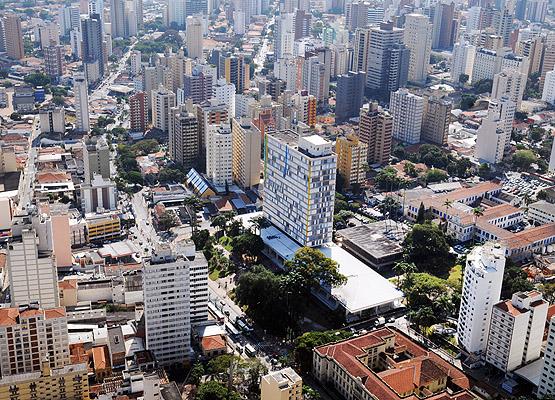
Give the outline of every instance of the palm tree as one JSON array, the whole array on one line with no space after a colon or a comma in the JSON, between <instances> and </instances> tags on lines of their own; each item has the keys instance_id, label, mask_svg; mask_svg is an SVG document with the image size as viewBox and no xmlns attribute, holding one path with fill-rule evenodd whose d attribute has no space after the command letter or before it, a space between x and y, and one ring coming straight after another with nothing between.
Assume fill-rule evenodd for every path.
<instances>
[{"instance_id":1,"label":"palm tree","mask_svg":"<svg viewBox=\"0 0 555 400\"><path fill-rule=\"evenodd\" d=\"M474 226L476 226L477 221L478 217L483 216L484 212L484 210L483 208L478 206L472 209L472 212L474 216ZM473 243L475 243L475 233L473 236Z\"/></svg>"},{"instance_id":2,"label":"palm tree","mask_svg":"<svg viewBox=\"0 0 555 400\"><path fill-rule=\"evenodd\" d=\"M417 271L417 269L414 263L404 262L399 262L393 265L393 272L396 274L397 278L397 286L399 289L400 285L400 276L403 275L409 275Z\"/></svg>"},{"instance_id":3,"label":"palm tree","mask_svg":"<svg viewBox=\"0 0 555 400\"><path fill-rule=\"evenodd\" d=\"M188 214L192 231L194 233L198 224L196 218L196 213L202 205L202 201L195 196L188 196L183 200L183 204Z\"/></svg>"},{"instance_id":4,"label":"palm tree","mask_svg":"<svg viewBox=\"0 0 555 400\"><path fill-rule=\"evenodd\" d=\"M267 228L271 226L271 224L267 218L262 215L261 215L251 219L250 221L252 224L251 228L255 228L255 231L258 231L259 236L260 235L262 229Z\"/></svg>"},{"instance_id":5,"label":"palm tree","mask_svg":"<svg viewBox=\"0 0 555 400\"><path fill-rule=\"evenodd\" d=\"M216 228L220 231L224 231L226 226L227 222L226 218L221 214L216 216L212 219L210 226Z\"/></svg>"},{"instance_id":6,"label":"palm tree","mask_svg":"<svg viewBox=\"0 0 555 400\"><path fill-rule=\"evenodd\" d=\"M446 208L446 212L444 218L445 223L444 226L444 232L448 231L447 230L448 222L447 216L448 217L449 210L452 206L453 202L452 200L446 199L444 203L443 204Z\"/></svg>"}]
</instances>

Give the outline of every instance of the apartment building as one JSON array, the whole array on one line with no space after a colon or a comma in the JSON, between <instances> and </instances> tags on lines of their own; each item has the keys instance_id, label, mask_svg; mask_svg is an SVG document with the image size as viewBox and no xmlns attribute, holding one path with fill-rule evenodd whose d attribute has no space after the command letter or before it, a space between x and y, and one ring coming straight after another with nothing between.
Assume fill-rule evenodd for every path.
<instances>
[{"instance_id":1,"label":"apartment building","mask_svg":"<svg viewBox=\"0 0 555 400\"><path fill-rule=\"evenodd\" d=\"M186 169L198 167L199 163L200 148L199 123L196 115L187 111L186 106L182 105L171 109L170 120L170 126L168 148L170 158L176 163L181 165Z\"/></svg>"},{"instance_id":2,"label":"apartment building","mask_svg":"<svg viewBox=\"0 0 555 400\"><path fill-rule=\"evenodd\" d=\"M543 365L541 371L537 392L537 396L541 398L547 395L551 395L555 394L555 316L550 319L547 337L547 343L545 348Z\"/></svg>"},{"instance_id":3,"label":"apartment building","mask_svg":"<svg viewBox=\"0 0 555 400\"><path fill-rule=\"evenodd\" d=\"M170 118L170 109L176 106L176 95L170 90L161 85L157 89L152 91L151 97L152 99L152 117L153 127L167 133L169 132Z\"/></svg>"},{"instance_id":4,"label":"apartment building","mask_svg":"<svg viewBox=\"0 0 555 400\"><path fill-rule=\"evenodd\" d=\"M424 111L424 102L423 98L411 93L406 88L402 88L391 94L390 105L390 110L393 117L393 137L401 142L409 144L415 144L420 142L423 115Z\"/></svg>"},{"instance_id":5,"label":"apartment building","mask_svg":"<svg viewBox=\"0 0 555 400\"><path fill-rule=\"evenodd\" d=\"M360 140L368 145L367 161L368 165L377 164L388 164L391 153L393 130L393 116L387 111L385 111L379 107L378 103L371 103L362 107L360 111L359 130L359 136Z\"/></svg>"},{"instance_id":6,"label":"apartment building","mask_svg":"<svg viewBox=\"0 0 555 400\"><path fill-rule=\"evenodd\" d=\"M131 132L140 132L144 133L148 128L148 113L147 96L145 92L138 92L129 97L129 103L130 111L129 115L130 123L130 128Z\"/></svg>"},{"instance_id":7,"label":"apartment building","mask_svg":"<svg viewBox=\"0 0 555 400\"><path fill-rule=\"evenodd\" d=\"M343 189L347 190L357 183L359 185L365 182L366 176L368 145L360 140L359 137L351 133L344 137L340 137L336 140L335 151L337 155L337 170L338 174L341 178Z\"/></svg>"},{"instance_id":8,"label":"apartment building","mask_svg":"<svg viewBox=\"0 0 555 400\"><path fill-rule=\"evenodd\" d=\"M261 390L261 400L303 400L302 389L302 379L292 368L288 367L277 371L273 371L267 374L262 377L260 386Z\"/></svg>"},{"instance_id":9,"label":"apartment building","mask_svg":"<svg viewBox=\"0 0 555 400\"><path fill-rule=\"evenodd\" d=\"M440 98L435 96L424 96L424 104L421 136L421 140L442 146L447 145L449 126L451 118L452 102L447 99Z\"/></svg>"},{"instance_id":10,"label":"apartment building","mask_svg":"<svg viewBox=\"0 0 555 400\"><path fill-rule=\"evenodd\" d=\"M233 179L232 174L232 139L231 128L229 124L220 124L218 125L208 125L206 139L206 171L208 179L217 187L223 188L232 184Z\"/></svg>"},{"instance_id":11,"label":"apartment building","mask_svg":"<svg viewBox=\"0 0 555 400\"><path fill-rule=\"evenodd\" d=\"M261 163L261 144L262 138L259 129L254 125L250 119L246 118L237 119L233 118L231 122L232 136L232 172L234 181L244 188L250 188L260 183Z\"/></svg>"},{"instance_id":12,"label":"apartment building","mask_svg":"<svg viewBox=\"0 0 555 400\"><path fill-rule=\"evenodd\" d=\"M487 362L504 372L510 372L539 358L540 356L549 303L545 301L539 291L521 292L513 294L512 299L500 302L494 305L489 330L486 354L485 358Z\"/></svg>"}]
</instances>

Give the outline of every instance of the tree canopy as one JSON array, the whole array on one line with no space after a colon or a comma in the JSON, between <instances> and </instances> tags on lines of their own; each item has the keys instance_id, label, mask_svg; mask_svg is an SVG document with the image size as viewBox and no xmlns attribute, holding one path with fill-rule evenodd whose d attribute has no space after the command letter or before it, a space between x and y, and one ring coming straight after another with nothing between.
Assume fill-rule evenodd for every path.
<instances>
[{"instance_id":1,"label":"tree canopy","mask_svg":"<svg viewBox=\"0 0 555 400\"><path fill-rule=\"evenodd\" d=\"M449 253L450 247L444 233L437 224L427 223L422 224L415 224L412 229L407 235L403 243L406 259L416 265L420 271L428 271L440 275L445 272L445 268L450 267L454 257Z\"/></svg>"}]
</instances>

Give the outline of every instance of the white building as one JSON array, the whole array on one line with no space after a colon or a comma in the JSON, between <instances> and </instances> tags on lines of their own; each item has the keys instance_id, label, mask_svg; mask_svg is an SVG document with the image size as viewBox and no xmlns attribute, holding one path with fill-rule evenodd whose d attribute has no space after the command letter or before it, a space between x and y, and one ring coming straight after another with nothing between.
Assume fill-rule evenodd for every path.
<instances>
[{"instance_id":1,"label":"white building","mask_svg":"<svg viewBox=\"0 0 555 400\"><path fill-rule=\"evenodd\" d=\"M541 225L555 223L555 204L550 203L544 200L541 200L534 203L528 205L528 218L536 224Z\"/></svg>"},{"instance_id":2,"label":"white building","mask_svg":"<svg viewBox=\"0 0 555 400\"><path fill-rule=\"evenodd\" d=\"M142 55L140 51L138 50L134 50L131 52L130 59L130 69L131 75L135 76L140 74L142 71Z\"/></svg>"},{"instance_id":3,"label":"white building","mask_svg":"<svg viewBox=\"0 0 555 400\"><path fill-rule=\"evenodd\" d=\"M507 51L507 49L501 48L496 51L485 48L479 48L476 52L472 73L471 82L477 82L481 80L493 79L495 74L503 71L512 70L527 73L528 69L528 59L525 57L518 56Z\"/></svg>"},{"instance_id":4,"label":"white building","mask_svg":"<svg viewBox=\"0 0 555 400\"><path fill-rule=\"evenodd\" d=\"M505 249L500 245L492 242L488 242L482 246L476 247L468 254L464 273L461 303L458 321L458 341L462 349L471 354L480 354L486 351L490 323L493 305L499 301L505 264Z\"/></svg>"},{"instance_id":5,"label":"white building","mask_svg":"<svg viewBox=\"0 0 555 400\"><path fill-rule=\"evenodd\" d=\"M494 75L491 94L491 98L496 99L500 99L505 96L515 103L517 109L519 109L522 101L527 81L527 74L514 70L507 70Z\"/></svg>"},{"instance_id":6,"label":"white building","mask_svg":"<svg viewBox=\"0 0 555 400\"><path fill-rule=\"evenodd\" d=\"M265 199L263 211L266 218L274 225L302 245L314 247L331 242L333 226L333 216L336 170L336 156L333 152L333 144L317 135L300 137L292 131L284 131L267 135L265 143Z\"/></svg>"},{"instance_id":7,"label":"white building","mask_svg":"<svg viewBox=\"0 0 555 400\"><path fill-rule=\"evenodd\" d=\"M478 6L473 6L468 9L468 10L466 22L466 28L467 32L471 32L475 30L479 30L481 25L481 21L482 7Z\"/></svg>"},{"instance_id":8,"label":"white building","mask_svg":"<svg viewBox=\"0 0 555 400\"><path fill-rule=\"evenodd\" d=\"M83 132L88 132L90 129L90 125L88 103L88 86L87 81L83 73L75 73L73 77L73 87L75 99L74 107L75 107L76 122L75 123L76 130Z\"/></svg>"},{"instance_id":9,"label":"white building","mask_svg":"<svg viewBox=\"0 0 555 400\"><path fill-rule=\"evenodd\" d=\"M260 386L261 390L261 400L303 400L302 389L302 378L290 367L288 367L277 371L270 372L262 377Z\"/></svg>"},{"instance_id":10,"label":"white building","mask_svg":"<svg viewBox=\"0 0 555 400\"><path fill-rule=\"evenodd\" d=\"M409 14L405 16L404 44L410 49L409 69L408 74L408 80L414 82L425 82L428 74L430 56L432 39L432 24L427 16L419 14Z\"/></svg>"},{"instance_id":11,"label":"white building","mask_svg":"<svg viewBox=\"0 0 555 400\"><path fill-rule=\"evenodd\" d=\"M188 57L195 59L203 59L203 40L202 17L198 16L187 16L186 40L186 44L188 52Z\"/></svg>"},{"instance_id":12,"label":"white building","mask_svg":"<svg viewBox=\"0 0 555 400\"><path fill-rule=\"evenodd\" d=\"M40 121L40 129L41 133L59 133L61 134L65 133L65 112L63 107L58 108L53 108L43 109L39 111Z\"/></svg>"},{"instance_id":13,"label":"white building","mask_svg":"<svg viewBox=\"0 0 555 400\"><path fill-rule=\"evenodd\" d=\"M229 124L222 124L218 125L208 125L206 135L206 170L208 179L217 187L223 188L227 185L231 185L233 180L232 171L232 141L231 128Z\"/></svg>"},{"instance_id":14,"label":"white building","mask_svg":"<svg viewBox=\"0 0 555 400\"><path fill-rule=\"evenodd\" d=\"M424 98L411 93L405 88L401 88L391 93L390 104L390 111L393 117L393 137L405 143L412 144L418 143L420 140L422 121L424 109Z\"/></svg>"},{"instance_id":15,"label":"white building","mask_svg":"<svg viewBox=\"0 0 555 400\"><path fill-rule=\"evenodd\" d=\"M504 372L509 372L538 359L540 355L549 304L543 300L541 293L537 291L521 292L513 294L512 299L500 302L493 306L486 353L486 361Z\"/></svg>"},{"instance_id":16,"label":"white building","mask_svg":"<svg viewBox=\"0 0 555 400\"><path fill-rule=\"evenodd\" d=\"M542 95L542 100L551 104L555 104L555 70L546 72L544 85Z\"/></svg>"},{"instance_id":17,"label":"white building","mask_svg":"<svg viewBox=\"0 0 555 400\"><path fill-rule=\"evenodd\" d=\"M52 255L47 252L39 254L39 242L35 230L23 230L20 242L16 241L11 242L8 246L7 253L7 268L10 285L10 293L11 305L15 307L26 304L37 303L43 308L52 308L59 307L59 302L57 272L53 262Z\"/></svg>"},{"instance_id":18,"label":"white building","mask_svg":"<svg viewBox=\"0 0 555 400\"><path fill-rule=\"evenodd\" d=\"M282 58L277 59L274 63L274 76L279 79L283 80L286 84L286 90L290 90L295 91L297 88L296 81L297 83L298 69L298 58L291 55L286 55Z\"/></svg>"},{"instance_id":19,"label":"white building","mask_svg":"<svg viewBox=\"0 0 555 400\"><path fill-rule=\"evenodd\" d=\"M275 58L279 59L288 54L293 54L293 44L295 40L295 32L294 13L283 13L276 17L275 23L274 42L274 48Z\"/></svg>"},{"instance_id":20,"label":"white building","mask_svg":"<svg viewBox=\"0 0 555 400\"><path fill-rule=\"evenodd\" d=\"M551 395L555 394L555 315L550 321L547 339L547 343L544 354L544 360L539 381L537 392L537 396L540 398L547 395Z\"/></svg>"},{"instance_id":21,"label":"white building","mask_svg":"<svg viewBox=\"0 0 555 400\"><path fill-rule=\"evenodd\" d=\"M553 142L551 151L550 156L549 164L548 168L550 172L555 172L555 139Z\"/></svg>"},{"instance_id":22,"label":"white building","mask_svg":"<svg viewBox=\"0 0 555 400\"><path fill-rule=\"evenodd\" d=\"M219 103L224 103L228 105L229 109L228 114L230 117L235 116L235 99L236 89L234 83L227 83L227 80L224 78L220 78L212 88L212 97L218 100Z\"/></svg>"},{"instance_id":23,"label":"white building","mask_svg":"<svg viewBox=\"0 0 555 400\"><path fill-rule=\"evenodd\" d=\"M505 96L500 99L491 101L488 110L488 115L482 120L482 124L478 130L475 152L476 158L483 162L494 164L499 163L503 158L505 150L510 143L510 138L512 130L512 126L516 109L515 103L510 100Z\"/></svg>"},{"instance_id":24,"label":"white building","mask_svg":"<svg viewBox=\"0 0 555 400\"><path fill-rule=\"evenodd\" d=\"M151 95L152 99L152 113L153 127L157 128L166 133L169 133L170 117L170 109L176 106L176 95L170 90L161 85L155 90L153 90Z\"/></svg>"},{"instance_id":25,"label":"white building","mask_svg":"<svg viewBox=\"0 0 555 400\"><path fill-rule=\"evenodd\" d=\"M468 82L472 81L472 76L476 51L476 47L465 40L460 42L455 44L453 50L451 68L451 78L452 82L458 83L460 76L464 74L468 76Z\"/></svg>"},{"instance_id":26,"label":"white building","mask_svg":"<svg viewBox=\"0 0 555 400\"><path fill-rule=\"evenodd\" d=\"M94 173L93 178L89 184L85 183L81 184L81 192L82 208L85 213L95 212L99 209L108 210L116 210L117 208L116 184L110 179L104 178L100 175Z\"/></svg>"},{"instance_id":27,"label":"white building","mask_svg":"<svg viewBox=\"0 0 555 400\"><path fill-rule=\"evenodd\" d=\"M245 29L246 25L245 20L245 13L242 11L233 11L233 29L234 33L238 35L242 35L245 34Z\"/></svg>"}]
</instances>

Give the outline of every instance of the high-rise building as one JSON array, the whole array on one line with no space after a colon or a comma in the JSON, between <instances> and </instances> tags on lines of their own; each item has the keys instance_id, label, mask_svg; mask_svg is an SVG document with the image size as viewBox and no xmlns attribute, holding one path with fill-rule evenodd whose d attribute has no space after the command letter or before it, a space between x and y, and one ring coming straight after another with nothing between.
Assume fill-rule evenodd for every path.
<instances>
[{"instance_id":1,"label":"high-rise building","mask_svg":"<svg viewBox=\"0 0 555 400\"><path fill-rule=\"evenodd\" d=\"M35 230L23 230L20 241L14 241L9 244L7 252L7 268L10 285L10 298L12 307L16 307L27 304L37 303L43 308L52 308L59 307L59 300L56 268L54 265L51 253L47 253L39 252L39 242Z\"/></svg>"},{"instance_id":2,"label":"high-rise building","mask_svg":"<svg viewBox=\"0 0 555 400\"><path fill-rule=\"evenodd\" d=\"M58 15L58 23L60 27L60 32L62 36L68 35L71 30L75 29L79 29L80 25L80 13L78 7L68 6L62 6Z\"/></svg>"},{"instance_id":3,"label":"high-rise building","mask_svg":"<svg viewBox=\"0 0 555 400\"><path fill-rule=\"evenodd\" d=\"M355 32L354 50L353 57L353 65L352 70L356 72L362 71L366 72L368 68L368 53L370 41L370 28L358 28Z\"/></svg>"},{"instance_id":4,"label":"high-rise building","mask_svg":"<svg viewBox=\"0 0 555 400\"><path fill-rule=\"evenodd\" d=\"M292 98L294 110L293 110L296 121L301 122L313 128L316 123L317 100L316 100L315 96L308 94L308 91L304 90L295 94Z\"/></svg>"},{"instance_id":5,"label":"high-rise building","mask_svg":"<svg viewBox=\"0 0 555 400\"><path fill-rule=\"evenodd\" d=\"M132 76L140 75L142 71L142 55L140 51L138 50L134 50L131 52L130 59L130 71Z\"/></svg>"},{"instance_id":6,"label":"high-rise building","mask_svg":"<svg viewBox=\"0 0 555 400\"><path fill-rule=\"evenodd\" d=\"M185 99L191 99L193 102L193 104L199 104L203 102L212 98L213 77L197 71L193 68L192 75L184 75L184 86L183 90Z\"/></svg>"},{"instance_id":7,"label":"high-rise building","mask_svg":"<svg viewBox=\"0 0 555 400\"><path fill-rule=\"evenodd\" d=\"M296 9L294 13L294 30L295 34L294 39L297 40L305 37L309 37L311 34L311 19L312 17L310 12L306 10Z\"/></svg>"},{"instance_id":8,"label":"high-rise building","mask_svg":"<svg viewBox=\"0 0 555 400\"><path fill-rule=\"evenodd\" d=\"M366 72L349 72L348 74L338 76L337 82L335 118L336 122L340 123L357 116L363 103L364 95L364 87L366 79Z\"/></svg>"},{"instance_id":9,"label":"high-rise building","mask_svg":"<svg viewBox=\"0 0 555 400\"><path fill-rule=\"evenodd\" d=\"M477 133L476 148L476 157L484 162L494 164L499 163L503 158L505 150L510 144L510 139L516 106L514 102L505 97L498 100L491 100L490 103L487 116L482 121L482 123Z\"/></svg>"},{"instance_id":10,"label":"high-rise building","mask_svg":"<svg viewBox=\"0 0 555 400\"><path fill-rule=\"evenodd\" d=\"M152 113L153 127L167 133L169 132L170 116L170 109L176 106L176 95L170 90L161 85L157 89L152 91Z\"/></svg>"},{"instance_id":11,"label":"high-rise building","mask_svg":"<svg viewBox=\"0 0 555 400\"><path fill-rule=\"evenodd\" d=\"M82 57L84 64L88 82L92 83L103 77L104 75L106 61L103 49L103 22L98 14L94 14L82 20L81 26L82 44Z\"/></svg>"},{"instance_id":12,"label":"high-rise building","mask_svg":"<svg viewBox=\"0 0 555 400\"><path fill-rule=\"evenodd\" d=\"M198 160L200 153L200 142L197 116L187 111L185 105L171 109L170 115L169 148L169 155L172 160L186 169L198 167Z\"/></svg>"},{"instance_id":13,"label":"high-rise building","mask_svg":"<svg viewBox=\"0 0 555 400\"><path fill-rule=\"evenodd\" d=\"M424 99L421 97L409 92L407 88L402 88L391 94L390 105L390 110L393 117L393 137L402 142L410 144L415 144L420 142L421 131L424 108Z\"/></svg>"},{"instance_id":14,"label":"high-rise building","mask_svg":"<svg viewBox=\"0 0 555 400\"><path fill-rule=\"evenodd\" d=\"M237 55L233 55L222 57L220 57L220 77L224 77L228 83L232 83L235 85L236 91L239 94L243 93L250 85L250 65L242 54Z\"/></svg>"},{"instance_id":15,"label":"high-rise building","mask_svg":"<svg viewBox=\"0 0 555 400\"><path fill-rule=\"evenodd\" d=\"M466 25L467 32L477 31L482 29L482 7L478 6L471 6L468 10Z\"/></svg>"},{"instance_id":16,"label":"high-rise building","mask_svg":"<svg viewBox=\"0 0 555 400\"><path fill-rule=\"evenodd\" d=\"M264 147L265 161L265 193L264 216L274 225L301 245L313 247L322 245L331 241L333 228L333 215L336 172L336 156L333 152L333 144L320 136L316 135L301 137L289 130L266 135Z\"/></svg>"},{"instance_id":17,"label":"high-rise building","mask_svg":"<svg viewBox=\"0 0 555 400\"><path fill-rule=\"evenodd\" d=\"M540 23L545 21L545 16L547 15L547 11L549 2L546 0L526 0L526 6L525 19L531 22L540 22Z\"/></svg>"},{"instance_id":18,"label":"high-rise building","mask_svg":"<svg viewBox=\"0 0 555 400\"><path fill-rule=\"evenodd\" d=\"M186 32L186 44L188 52L188 57L193 58L203 59L203 39L202 16L188 16L186 20L187 25Z\"/></svg>"},{"instance_id":19,"label":"high-rise building","mask_svg":"<svg viewBox=\"0 0 555 400\"><path fill-rule=\"evenodd\" d=\"M452 102L445 98L440 98L433 96L424 96L424 106L421 137L421 140L443 146L447 144L452 106Z\"/></svg>"},{"instance_id":20,"label":"high-rise building","mask_svg":"<svg viewBox=\"0 0 555 400\"><path fill-rule=\"evenodd\" d=\"M302 379L291 367L287 367L278 371L274 371L262 377L260 386L261 390L261 400L303 400L302 387Z\"/></svg>"},{"instance_id":21,"label":"high-rise building","mask_svg":"<svg viewBox=\"0 0 555 400\"><path fill-rule=\"evenodd\" d=\"M458 338L459 344L464 351L473 354L484 354L488 343L489 329L493 306L499 300L500 296L505 264L505 252L502 246L491 241L481 246L475 247L468 255L464 271L462 296L458 322Z\"/></svg>"},{"instance_id":22,"label":"high-rise building","mask_svg":"<svg viewBox=\"0 0 555 400\"><path fill-rule=\"evenodd\" d=\"M212 97L219 103L223 103L228 105L229 111L229 116L235 116L235 97L236 91L234 83L227 83L226 79L220 78L212 87Z\"/></svg>"},{"instance_id":23,"label":"high-rise building","mask_svg":"<svg viewBox=\"0 0 555 400\"><path fill-rule=\"evenodd\" d=\"M206 152L206 134L208 125L228 124L231 116L229 113L228 105L220 102L215 99L211 99L202 103L197 106L197 112L198 128L199 132L198 137L201 160L205 160ZM202 168L205 166L203 161L201 161Z\"/></svg>"},{"instance_id":24,"label":"high-rise building","mask_svg":"<svg viewBox=\"0 0 555 400\"><path fill-rule=\"evenodd\" d=\"M541 369L541 374L539 380L537 391L537 397L542 398L545 396L555 394L555 364L553 360L555 360L555 315L550 320L547 336L547 343L545 348L543 365Z\"/></svg>"},{"instance_id":25,"label":"high-rise building","mask_svg":"<svg viewBox=\"0 0 555 400\"><path fill-rule=\"evenodd\" d=\"M409 14L405 16L405 22L404 43L410 51L409 69L408 76L408 80L414 82L425 82L428 74L429 65L431 50L432 30L433 28L427 16L416 14Z\"/></svg>"},{"instance_id":26,"label":"high-rise building","mask_svg":"<svg viewBox=\"0 0 555 400\"><path fill-rule=\"evenodd\" d=\"M88 83L83 73L75 73L73 77L73 88L75 100L74 104L76 120L75 127L77 131L85 132L89 132L90 128L88 94Z\"/></svg>"},{"instance_id":27,"label":"high-rise building","mask_svg":"<svg viewBox=\"0 0 555 400\"><path fill-rule=\"evenodd\" d=\"M510 37L513 30L513 21L514 17L507 6L499 10L495 10L493 17L493 26L495 30L496 35L500 37L501 39L502 46L506 47L510 46Z\"/></svg>"},{"instance_id":28,"label":"high-rise building","mask_svg":"<svg viewBox=\"0 0 555 400\"><path fill-rule=\"evenodd\" d=\"M284 13L276 16L274 37L274 46L275 58L278 59L288 54L293 54L293 45L295 38L295 22L293 13Z\"/></svg>"},{"instance_id":29,"label":"high-rise building","mask_svg":"<svg viewBox=\"0 0 555 400\"><path fill-rule=\"evenodd\" d=\"M346 27L350 32L354 31L359 28L364 28L368 26L368 14L370 3L362 1L355 1L346 5L345 16Z\"/></svg>"},{"instance_id":30,"label":"high-rise building","mask_svg":"<svg viewBox=\"0 0 555 400\"><path fill-rule=\"evenodd\" d=\"M232 139L231 128L229 124L220 124L218 125L208 125L206 133L206 174L209 180L217 187L227 187L232 184L233 179L232 174Z\"/></svg>"},{"instance_id":31,"label":"high-rise building","mask_svg":"<svg viewBox=\"0 0 555 400\"><path fill-rule=\"evenodd\" d=\"M171 28L176 28L181 29L185 27L187 13L186 15L186 0L176 0L168 2L168 7L167 11L168 17L168 26Z\"/></svg>"},{"instance_id":32,"label":"high-rise building","mask_svg":"<svg viewBox=\"0 0 555 400\"><path fill-rule=\"evenodd\" d=\"M5 15L2 21L6 55L10 58L17 60L24 58L24 52L23 37L20 18L14 14L10 13Z\"/></svg>"},{"instance_id":33,"label":"high-rise building","mask_svg":"<svg viewBox=\"0 0 555 400\"><path fill-rule=\"evenodd\" d=\"M51 79L56 80L60 78L64 73L64 56L65 51L63 45L55 45L51 46L45 47L43 51L44 55L45 71L46 73Z\"/></svg>"},{"instance_id":34,"label":"high-rise building","mask_svg":"<svg viewBox=\"0 0 555 400\"><path fill-rule=\"evenodd\" d=\"M233 32L237 35L244 35L246 31L245 13L242 11L233 11Z\"/></svg>"},{"instance_id":35,"label":"high-rise building","mask_svg":"<svg viewBox=\"0 0 555 400\"><path fill-rule=\"evenodd\" d=\"M185 10L187 16L198 15L202 15L206 16L209 15L209 0L185 0Z\"/></svg>"},{"instance_id":36,"label":"high-rise building","mask_svg":"<svg viewBox=\"0 0 555 400\"><path fill-rule=\"evenodd\" d=\"M367 152L367 161L368 165L377 164L388 164L391 152L393 128L393 118L390 113L381 109L377 103L371 103L360 109L359 133L359 137L362 142L366 143L368 147Z\"/></svg>"},{"instance_id":37,"label":"high-rise building","mask_svg":"<svg viewBox=\"0 0 555 400\"><path fill-rule=\"evenodd\" d=\"M402 42L404 35L404 30L399 28L394 27L392 22L381 23L379 27L374 27L370 29L370 36L368 54L368 67L366 87L369 95L388 97L392 91L395 91L406 84L408 77L408 71L410 55L410 51Z\"/></svg>"},{"instance_id":38,"label":"high-rise building","mask_svg":"<svg viewBox=\"0 0 555 400\"><path fill-rule=\"evenodd\" d=\"M25 306L0 309L0 386L2 382L1 377L16 377L21 374L28 374L41 371L45 359L50 368L61 368L70 364L69 343L66 313L64 307L50 308L42 308L29 305Z\"/></svg>"},{"instance_id":39,"label":"high-rise building","mask_svg":"<svg viewBox=\"0 0 555 400\"><path fill-rule=\"evenodd\" d=\"M41 133L48 133L52 134L56 133L61 134L65 133L65 112L63 107L51 107L49 108L44 108L39 111L40 121L40 129Z\"/></svg>"},{"instance_id":40,"label":"high-rise building","mask_svg":"<svg viewBox=\"0 0 555 400\"><path fill-rule=\"evenodd\" d=\"M466 75L468 83L471 81L476 52L476 47L468 42L462 41L454 45L452 56L451 71L451 78L452 82L459 83L462 75Z\"/></svg>"},{"instance_id":41,"label":"high-rise building","mask_svg":"<svg viewBox=\"0 0 555 400\"><path fill-rule=\"evenodd\" d=\"M495 99L499 99L502 97L507 97L515 103L517 109L519 109L522 101L527 81L527 74L514 70L506 70L494 75L491 93L491 98Z\"/></svg>"},{"instance_id":42,"label":"high-rise building","mask_svg":"<svg viewBox=\"0 0 555 400\"><path fill-rule=\"evenodd\" d=\"M142 92L138 92L129 97L130 117L130 128L132 132L145 132L148 128L148 111L147 98L146 93Z\"/></svg>"},{"instance_id":43,"label":"high-rise building","mask_svg":"<svg viewBox=\"0 0 555 400\"><path fill-rule=\"evenodd\" d=\"M93 179L95 174L102 176L103 179L111 179L110 158L110 148L104 137L94 137L92 138L85 138L83 146L83 151L84 173L85 183L90 183Z\"/></svg>"},{"instance_id":44,"label":"high-rise building","mask_svg":"<svg viewBox=\"0 0 555 400\"><path fill-rule=\"evenodd\" d=\"M366 170L368 150L368 145L360 140L359 137L351 133L344 137L340 137L336 140L335 151L337 155L337 173L341 179L342 189L346 190L350 189L353 185L364 183L366 176Z\"/></svg>"},{"instance_id":45,"label":"high-rise building","mask_svg":"<svg viewBox=\"0 0 555 400\"><path fill-rule=\"evenodd\" d=\"M249 118L242 118L238 119L234 118L231 120L232 138L232 166L233 180L243 188L249 188L256 186L260 183L261 161L261 142L262 140L260 131L252 122Z\"/></svg>"},{"instance_id":46,"label":"high-rise building","mask_svg":"<svg viewBox=\"0 0 555 400\"><path fill-rule=\"evenodd\" d=\"M432 44L432 48L437 49L448 49L452 48L457 35L458 24L455 18L455 3L453 2L448 3L438 2L434 9Z\"/></svg>"},{"instance_id":47,"label":"high-rise building","mask_svg":"<svg viewBox=\"0 0 555 400\"><path fill-rule=\"evenodd\" d=\"M551 70L553 71L548 71L545 75L544 83L543 87L542 96L542 100L551 104L555 104L555 70Z\"/></svg>"},{"instance_id":48,"label":"high-rise building","mask_svg":"<svg viewBox=\"0 0 555 400\"><path fill-rule=\"evenodd\" d=\"M540 356L549 303L543 300L541 292L536 291L514 293L511 300L501 301L493 306L485 358L487 362L504 372L511 372L520 367L538 359Z\"/></svg>"},{"instance_id":49,"label":"high-rise building","mask_svg":"<svg viewBox=\"0 0 555 400\"><path fill-rule=\"evenodd\" d=\"M506 51L504 48L500 48L496 51L483 48L479 48L476 53L472 70L472 82L489 79L493 80L494 75L503 71L513 70L525 73L528 69L528 61L527 59Z\"/></svg>"},{"instance_id":50,"label":"high-rise building","mask_svg":"<svg viewBox=\"0 0 555 400\"><path fill-rule=\"evenodd\" d=\"M38 31L41 49L45 49L46 47L59 45L60 43L59 34L60 36L59 28L58 24L54 23L47 23L38 27Z\"/></svg>"}]
</instances>

